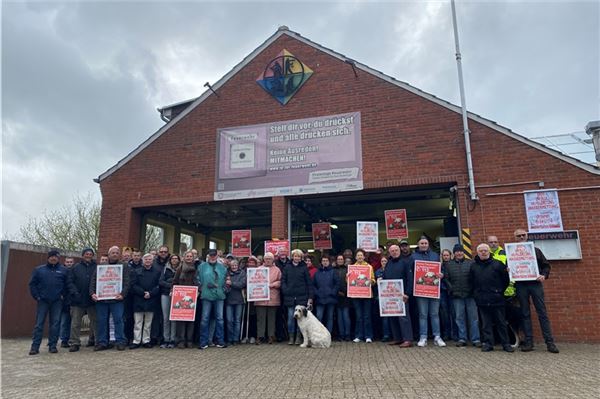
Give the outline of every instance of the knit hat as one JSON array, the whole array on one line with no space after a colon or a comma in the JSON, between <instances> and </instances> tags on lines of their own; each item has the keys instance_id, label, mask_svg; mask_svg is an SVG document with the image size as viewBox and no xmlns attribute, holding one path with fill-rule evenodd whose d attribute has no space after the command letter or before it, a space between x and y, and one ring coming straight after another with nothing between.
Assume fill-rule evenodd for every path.
<instances>
[{"instance_id":1,"label":"knit hat","mask_svg":"<svg viewBox=\"0 0 600 399\"><path fill-rule=\"evenodd\" d=\"M86 252L91 252L93 256L95 254L94 250L91 248L87 247L83 249L81 253L82 256L85 255Z\"/></svg>"},{"instance_id":2,"label":"knit hat","mask_svg":"<svg viewBox=\"0 0 600 399\"><path fill-rule=\"evenodd\" d=\"M455 244L453 248L453 253L456 252L461 251L459 252L464 252L464 249L462 245L460 244Z\"/></svg>"},{"instance_id":3,"label":"knit hat","mask_svg":"<svg viewBox=\"0 0 600 399\"><path fill-rule=\"evenodd\" d=\"M49 251L48 250L47 258L54 257L52 256L60 257L60 252L57 250L53 249Z\"/></svg>"}]
</instances>

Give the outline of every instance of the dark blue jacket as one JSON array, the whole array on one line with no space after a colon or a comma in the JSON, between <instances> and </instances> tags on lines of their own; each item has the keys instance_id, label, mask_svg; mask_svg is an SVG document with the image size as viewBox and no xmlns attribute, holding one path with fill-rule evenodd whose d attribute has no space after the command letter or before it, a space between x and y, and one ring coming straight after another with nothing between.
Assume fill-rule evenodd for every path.
<instances>
[{"instance_id":1,"label":"dark blue jacket","mask_svg":"<svg viewBox=\"0 0 600 399\"><path fill-rule=\"evenodd\" d=\"M418 260L440 262L440 257L437 253L430 250L430 249L424 252L422 252L417 249L412 255L413 256L414 260Z\"/></svg>"},{"instance_id":2,"label":"dark blue jacket","mask_svg":"<svg viewBox=\"0 0 600 399\"><path fill-rule=\"evenodd\" d=\"M316 304L324 305L329 304L337 304L337 296L340 284L338 275L334 269L331 266L326 268L322 267L318 269L313 278L314 295Z\"/></svg>"},{"instance_id":3,"label":"dark blue jacket","mask_svg":"<svg viewBox=\"0 0 600 399\"><path fill-rule=\"evenodd\" d=\"M173 269L171 265L167 264L162 271L159 283L161 294L167 296L170 294L172 287L175 274L175 270Z\"/></svg>"},{"instance_id":4,"label":"dark blue jacket","mask_svg":"<svg viewBox=\"0 0 600 399\"><path fill-rule=\"evenodd\" d=\"M59 263L55 265L46 264L38 266L33 270L29 285L31 296L37 301L53 302L61 299L67 295L67 286L68 268Z\"/></svg>"},{"instance_id":5,"label":"dark blue jacket","mask_svg":"<svg viewBox=\"0 0 600 399\"><path fill-rule=\"evenodd\" d=\"M412 254L407 256L401 256L395 259L391 257L388 258L388 262L383 273L383 279L403 279L404 293L406 295L412 295L413 291L413 287L414 271L413 267L414 263L414 259Z\"/></svg>"},{"instance_id":6,"label":"dark blue jacket","mask_svg":"<svg viewBox=\"0 0 600 399\"><path fill-rule=\"evenodd\" d=\"M229 271L228 274L231 280L231 285L226 295L226 304L231 305L235 305L244 304L245 300L243 295L242 290L246 289L247 281L246 270L241 270L239 269L235 272Z\"/></svg>"}]
</instances>

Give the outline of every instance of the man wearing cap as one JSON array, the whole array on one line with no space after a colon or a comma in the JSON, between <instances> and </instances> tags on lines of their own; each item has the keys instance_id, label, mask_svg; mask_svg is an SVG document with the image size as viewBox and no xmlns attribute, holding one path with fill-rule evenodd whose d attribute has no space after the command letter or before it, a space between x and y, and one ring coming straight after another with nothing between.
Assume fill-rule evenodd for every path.
<instances>
[{"instance_id":1,"label":"man wearing cap","mask_svg":"<svg viewBox=\"0 0 600 399\"><path fill-rule=\"evenodd\" d=\"M523 320L523 327L525 334L525 343L521 347L521 351L528 352L533 350L533 334L531 318L530 301L530 297L536 310L538 317L543 337L547 346L547 350L552 353L560 353L554 342L550 322L547 315L544 298L543 282L549 278L550 268L550 264L540 249L536 247L535 251L539 272L538 280L530 281L518 281L515 283L516 291L516 295L519 301ZM518 229L513 233L517 242L526 242L528 237L527 232L523 229Z\"/></svg>"},{"instance_id":2,"label":"man wearing cap","mask_svg":"<svg viewBox=\"0 0 600 399\"><path fill-rule=\"evenodd\" d=\"M215 332L217 343L216 347L225 348L223 309L225 297L226 282L227 270L224 265L217 261L217 249L209 249L208 254L208 260L200 264L198 268L198 277L201 294L202 305L200 331L200 338L199 349L204 349L208 348L209 340L209 323L212 315L216 320L216 328Z\"/></svg>"},{"instance_id":3,"label":"man wearing cap","mask_svg":"<svg viewBox=\"0 0 600 399\"><path fill-rule=\"evenodd\" d=\"M47 255L47 263L39 266L34 269L29 283L30 292L32 296L37 302L36 320L33 335L32 343L29 355L35 355L39 353L39 349L42 339L45 320L49 313L49 333L48 344L50 353L57 353L57 346L60 324L60 317L62 308L63 300L67 293L67 279L68 269L59 263L60 253L56 250L50 250Z\"/></svg>"},{"instance_id":4,"label":"man wearing cap","mask_svg":"<svg viewBox=\"0 0 600 399\"><path fill-rule=\"evenodd\" d=\"M70 352L75 352L79 351L81 344L80 337L82 317L87 313L90 321L90 327L93 331L92 336L96 337L96 316L95 305L89 293L89 287L91 278L95 271L97 266L94 258L95 254L92 248L85 248L82 252L82 260L71 269L68 275L68 289L71 302L71 329L69 342Z\"/></svg>"},{"instance_id":5,"label":"man wearing cap","mask_svg":"<svg viewBox=\"0 0 600 399\"><path fill-rule=\"evenodd\" d=\"M124 333L123 317L124 307L123 299L128 295L130 278L126 264L121 264L122 268L122 282L121 286L122 290L115 299L107 300L99 300L96 291L97 278L96 278L98 266L96 267L90 280L90 293L92 300L96 302L96 314L97 323L96 345L93 351L100 351L108 349L109 339L108 327L109 321L109 314L113 315L114 325L114 332L118 351L125 350L126 340ZM119 246L114 246L109 249L108 256L108 265L116 265L120 264L121 255Z\"/></svg>"},{"instance_id":6,"label":"man wearing cap","mask_svg":"<svg viewBox=\"0 0 600 399\"><path fill-rule=\"evenodd\" d=\"M446 269L446 282L452 298L452 302L455 313L455 320L458 327L458 341L456 345L458 347L466 346L467 338L467 331L471 342L474 346L481 347L479 330L478 311L477 306L473 297L473 290L470 278L470 271L473 261L465 259L464 249L462 245L456 244L453 249L454 259L449 262Z\"/></svg>"}]
</instances>

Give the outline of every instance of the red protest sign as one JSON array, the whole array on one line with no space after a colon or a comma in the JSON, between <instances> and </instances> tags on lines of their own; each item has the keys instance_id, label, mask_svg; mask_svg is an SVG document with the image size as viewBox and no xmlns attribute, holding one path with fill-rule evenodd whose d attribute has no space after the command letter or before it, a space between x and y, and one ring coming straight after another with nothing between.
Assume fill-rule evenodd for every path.
<instances>
[{"instance_id":1,"label":"red protest sign","mask_svg":"<svg viewBox=\"0 0 600 399\"><path fill-rule=\"evenodd\" d=\"M196 308L198 293L198 287L194 286L186 286L174 285L172 288L170 319L172 321L195 321Z\"/></svg>"},{"instance_id":2,"label":"red protest sign","mask_svg":"<svg viewBox=\"0 0 600 399\"><path fill-rule=\"evenodd\" d=\"M372 298L371 279L372 267L369 265L348 265L347 282L347 296L350 298Z\"/></svg>"},{"instance_id":3,"label":"red protest sign","mask_svg":"<svg viewBox=\"0 0 600 399\"><path fill-rule=\"evenodd\" d=\"M267 240L269 241L265 241L264 248L264 253L270 252L276 256L283 254L289 257L290 249L290 244L289 240L283 240L273 241Z\"/></svg>"},{"instance_id":4,"label":"red protest sign","mask_svg":"<svg viewBox=\"0 0 600 399\"><path fill-rule=\"evenodd\" d=\"M331 227L330 223L312 223L312 233L313 243L314 249L332 249L331 232Z\"/></svg>"},{"instance_id":5,"label":"red protest sign","mask_svg":"<svg viewBox=\"0 0 600 399\"><path fill-rule=\"evenodd\" d=\"M398 209L396 210L387 210L384 212L385 216L386 232L387 239L401 239L408 238L408 230L406 210L404 209Z\"/></svg>"},{"instance_id":6,"label":"red protest sign","mask_svg":"<svg viewBox=\"0 0 600 399\"><path fill-rule=\"evenodd\" d=\"M251 230L232 230L232 252L233 256L238 257L247 257L251 256Z\"/></svg>"},{"instance_id":7,"label":"red protest sign","mask_svg":"<svg viewBox=\"0 0 600 399\"><path fill-rule=\"evenodd\" d=\"M441 281L439 277L441 273L441 263L439 262L415 260L414 275L414 296L440 299L440 287Z\"/></svg>"}]
</instances>

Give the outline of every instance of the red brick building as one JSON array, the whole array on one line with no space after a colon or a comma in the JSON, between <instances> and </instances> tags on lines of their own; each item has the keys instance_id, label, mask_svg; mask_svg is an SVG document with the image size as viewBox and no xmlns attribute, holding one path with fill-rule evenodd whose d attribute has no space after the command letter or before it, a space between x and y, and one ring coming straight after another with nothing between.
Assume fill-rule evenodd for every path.
<instances>
[{"instance_id":1,"label":"red brick building","mask_svg":"<svg viewBox=\"0 0 600 399\"><path fill-rule=\"evenodd\" d=\"M291 239L293 247L311 247L310 222L329 221L339 226L334 232L334 248L341 249L355 245L355 221L360 220L380 220L380 242L385 243L385 230L382 223L384 209L407 209L411 245L424 233L445 246L440 237L457 237L461 228L468 228L474 245L485 241L488 234L497 235L501 242L511 242L513 229L527 226L523 192L542 188L558 190L564 230L578 230L580 239L581 259L551 261L553 268L545 287L548 309L557 341L600 342L600 301L594 287L600 286L600 246L596 237L600 232L600 169L549 149L478 115L469 114L469 122L477 201L470 200L460 108L319 45L282 27L220 80L197 99L163 108L160 112L167 123L121 161L99 177L103 201L100 237L101 249L114 245L140 247L146 223L152 223L166 228L166 243L179 250L179 233L192 235L196 249L206 249L212 240L222 250L228 250L231 229L252 228L254 253L262 253L261 241L272 238ZM215 201L217 129L348 113L360 112L363 188L356 191ZM284 48L314 72L286 105L282 105L257 84L257 77Z\"/></svg>"}]
</instances>

